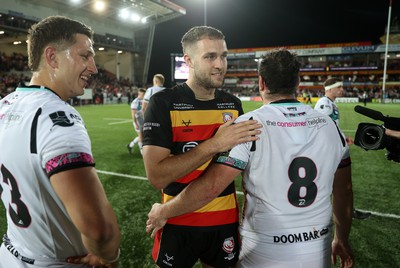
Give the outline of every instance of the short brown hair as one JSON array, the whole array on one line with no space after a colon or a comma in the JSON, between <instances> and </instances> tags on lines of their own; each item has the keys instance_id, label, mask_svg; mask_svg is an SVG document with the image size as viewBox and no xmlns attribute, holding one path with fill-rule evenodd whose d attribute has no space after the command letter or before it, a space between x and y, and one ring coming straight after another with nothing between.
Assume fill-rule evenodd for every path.
<instances>
[{"instance_id":1,"label":"short brown hair","mask_svg":"<svg viewBox=\"0 0 400 268\"><path fill-rule=\"evenodd\" d=\"M211 39L221 40L225 40L225 37L221 31L215 28L208 26L197 26L193 27L185 33L181 40L182 47L183 49L183 53L187 53L187 49L198 41L204 38L205 37L207 37Z\"/></svg>"},{"instance_id":2,"label":"short brown hair","mask_svg":"<svg viewBox=\"0 0 400 268\"><path fill-rule=\"evenodd\" d=\"M94 33L92 29L84 24L75 20L73 20L63 16L50 16L35 24L28 30L28 61L29 68L33 71L37 71L40 64L42 54L46 46L51 44L62 50L72 45L76 42L75 38L76 34L83 34L92 39Z\"/></svg>"}]
</instances>

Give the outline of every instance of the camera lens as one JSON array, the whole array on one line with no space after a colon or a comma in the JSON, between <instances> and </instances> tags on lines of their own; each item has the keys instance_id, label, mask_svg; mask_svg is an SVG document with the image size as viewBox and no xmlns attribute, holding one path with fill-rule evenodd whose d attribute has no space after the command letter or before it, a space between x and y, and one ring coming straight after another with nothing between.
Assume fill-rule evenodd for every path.
<instances>
[{"instance_id":1,"label":"camera lens","mask_svg":"<svg viewBox=\"0 0 400 268\"><path fill-rule=\"evenodd\" d=\"M383 141L382 139L384 135L384 130L382 127L378 126L366 126L364 130L363 129L363 134L361 138L360 143L362 147L368 150L374 150L383 149L385 145L384 146Z\"/></svg>"}]
</instances>

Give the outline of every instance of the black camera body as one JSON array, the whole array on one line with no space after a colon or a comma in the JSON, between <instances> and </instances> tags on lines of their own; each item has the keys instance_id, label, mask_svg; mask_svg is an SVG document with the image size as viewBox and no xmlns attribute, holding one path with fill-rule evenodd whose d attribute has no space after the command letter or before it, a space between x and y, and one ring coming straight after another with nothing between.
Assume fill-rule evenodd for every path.
<instances>
[{"instance_id":1,"label":"black camera body","mask_svg":"<svg viewBox=\"0 0 400 268\"><path fill-rule=\"evenodd\" d=\"M383 121L384 125L380 125L369 123L360 123L358 126L355 137L354 144L366 150L380 150L386 148L387 152L386 156L388 160L392 160L396 162L400 162L400 140L390 137L385 134L385 127L394 130L400 130L400 118L397 118L385 116L380 112L360 106L356 106L355 111L373 119Z\"/></svg>"}]
</instances>

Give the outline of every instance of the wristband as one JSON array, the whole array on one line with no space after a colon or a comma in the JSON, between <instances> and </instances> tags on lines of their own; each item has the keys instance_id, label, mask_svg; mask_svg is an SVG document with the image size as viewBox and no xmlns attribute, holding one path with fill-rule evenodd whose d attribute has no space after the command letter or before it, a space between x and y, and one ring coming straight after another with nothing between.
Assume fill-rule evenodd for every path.
<instances>
[{"instance_id":1,"label":"wristband","mask_svg":"<svg viewBox=\"0 0 400 268\"><path fill-rule=\"evenodd\" d=\"M120 248L118 248L118 252L116 258L115 258L112 260L106 260L108 264L112 264L118 262L120 257Z\"/></svg>"}]
</instances>

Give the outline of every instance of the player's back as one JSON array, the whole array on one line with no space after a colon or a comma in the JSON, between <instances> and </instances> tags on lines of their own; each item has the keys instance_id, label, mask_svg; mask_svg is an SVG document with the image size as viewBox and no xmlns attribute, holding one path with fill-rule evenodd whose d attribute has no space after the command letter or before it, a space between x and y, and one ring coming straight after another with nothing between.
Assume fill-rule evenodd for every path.
<instances>
[{"instance_id":1,"label":"player's back","mask_svg":"<svg viewBox=\"0 0 400 268\"><path fill-rule=\"evenodd\" d=\"M330 199L334 174L338 165L348 150L342 135L330 118L314 110L308 106L295 102L293 103L281 103L265 105L259 109L245 115L246 118L252 118L259 121L264 125L260 136L260 140L254 143L250 155L250 160L247 166L243 180L245 189L247 193L244 228L253 229L275 236L277 230L284 230L310 226L325 226L329 224L331 218Z\"/></svg>"}]
</instances>

